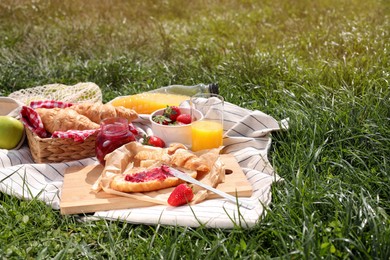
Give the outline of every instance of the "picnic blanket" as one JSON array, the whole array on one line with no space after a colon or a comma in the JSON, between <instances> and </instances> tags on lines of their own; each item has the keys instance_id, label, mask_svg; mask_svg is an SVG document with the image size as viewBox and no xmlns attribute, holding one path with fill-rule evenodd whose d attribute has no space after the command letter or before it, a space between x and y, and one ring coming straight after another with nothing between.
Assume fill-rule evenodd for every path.
<instances>
[{"instance_id":1,"label":"picnic blanket","mask_svg":"<svg viewBox=\"0 0 390 260\"><path fill-rule=\"evenodd\" d=\"M271 184L282 179L274 170L268 159L268 154L271 144L271 133L288 127L286 119L279 122L272 117L258 110L248 110L225 101L224 114L224 147L221 153L229 153L235 157L253 188L253 195L249 198L244 198L248 202L254 203L256 207L251 210L238 206L222 198L207 200L193 206L169 207L161 205L139 208L96 212L82 217L86 219L104 218L142 224L157 224L187 226L196 227L201 225L218 228L232 228L237 225L244 227L252 227L260 220L271 202ZM26 144L19 149L15 150L8 150L0 149L0 191L20 198L30 200L34 198L42 201L55 210L60 209L61 201L61 190L63 183L65 170L69 167L93 165L98 163L95 157L63 163L39 164L34 163L28 146ZM152 134L147 115L142 115L134 124L137 129L148 134Z\"/></svg>"}]
</instances>

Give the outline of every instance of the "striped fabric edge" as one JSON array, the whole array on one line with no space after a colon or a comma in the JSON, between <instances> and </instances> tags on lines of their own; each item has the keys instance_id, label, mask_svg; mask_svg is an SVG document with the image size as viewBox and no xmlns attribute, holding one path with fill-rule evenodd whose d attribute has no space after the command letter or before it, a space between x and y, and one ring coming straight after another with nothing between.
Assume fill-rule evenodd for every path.
<instances>
[{"instance_id":1,"label":"striped fabric edge","mask_svg":"<svg viewBox=\"0 0 390 260\"><path fill-rule=\"evenodd\" d=\"M254 227L261 219L265 213L264 207L271 202L271 197L270 193L271 185L275 180L275 177L263 174L262 182L258 182L256 186L256 198L252 198L251 202L257 202L256 208L252 210L245 209L223 199L217 199L207 200L201 203L191 206L184 206L175 208L163 206L156 206L141 208L106 211L97 212L91 217L84 217L84 220L98 219L102 218L114 220L122 220L130 223L156 225L156 224L194 227L205 226L209 228L219 228L230 229L239 226L246 228Z\"/></svg>"},{"instance_id":2,"label":"striped fabric edge","mask_svg":"<svg viewBox=\"0 0 390 260\"><path fill-rule=\"evenodd\" d=\"M41 164L34 164L30 151L27 146L23 146L20 150L6 150L0 149L0 178L0 191L19 198L28 200L35 199L41 200L54 209L60 209L60 194L63 183L63 179L66 168L74 166L84 166L97 163L96 159L91 158L65 163Z\"/></svg>"}]
</instances>

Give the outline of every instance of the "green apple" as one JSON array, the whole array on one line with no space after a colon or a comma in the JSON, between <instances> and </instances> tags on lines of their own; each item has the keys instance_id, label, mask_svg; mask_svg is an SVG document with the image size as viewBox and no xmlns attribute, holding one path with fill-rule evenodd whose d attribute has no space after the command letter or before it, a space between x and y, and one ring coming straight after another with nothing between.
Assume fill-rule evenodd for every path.
<instances>
[{"instance_id":1,"label":"green apple","mask_svg":"<svg viewBox=\"0 0 390 260\"><path fill-rule=\"evenodd\" d=\"M3 149L12 149L16 147L19 143L23 136L24 132L24 125L18 120L10 116L0 116L0 148Z\"/></svg>"}]
</instances>

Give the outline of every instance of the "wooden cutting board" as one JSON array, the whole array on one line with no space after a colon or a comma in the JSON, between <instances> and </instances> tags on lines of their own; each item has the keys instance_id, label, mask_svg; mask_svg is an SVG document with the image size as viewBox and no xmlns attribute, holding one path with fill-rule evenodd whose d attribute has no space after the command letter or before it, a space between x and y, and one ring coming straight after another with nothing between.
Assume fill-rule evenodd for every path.
<instances>
[{"instance_id":1,"label":"wooden cutting board","mask_svg":"<svg viewBox=\"0 0 390 260\"><path fill-rule=\"evenodd\" d=\"M90 213L98 211L102 211L120 209L136 208L157 205L153 203L125 197L109 194L103 191L96 193L92 192L91 188L102 172L103 167L99 165L92 165L83 167L70 167L65 172L60 205L61 214L73 214ZM235 159L232 155L221 155L221 160L225 163L226 171L225 182L218 185L216 188L232 195L237 195L240 197L250 197L252 194L252 187L242 170ZM220 197L215 194L210 194L208 199L215 198Z\"/></svg>"}]
</instances>

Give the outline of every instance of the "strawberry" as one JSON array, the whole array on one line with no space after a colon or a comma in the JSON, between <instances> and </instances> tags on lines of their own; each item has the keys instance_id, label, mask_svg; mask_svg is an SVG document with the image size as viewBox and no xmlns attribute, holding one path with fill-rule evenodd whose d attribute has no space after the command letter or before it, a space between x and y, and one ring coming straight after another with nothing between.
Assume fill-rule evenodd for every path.
<instances>
[{"instance_id":1,"label":"strawberry","mask_svg":"<svg viewBox=\"0 0 390 260\"><path fill-rule=\"evenodd\" d=\"M151 146L164 148L165 146L165 142L160 138L156 136L148 136L144 135L142 144Z\"/></svg>"},{"instance_id":2,"label":"strawberry","mask_svg":"<svg viewBox=\"0 0 390 260\"><path fill-rule=\"evenodd\" d=\"M181 114L177 117L176 122L178 122L180 124L190 124L192 122L191 115L189 114Z\"/></svg>"},{"instance_id":3,"label":"strawberry","mask_svg":"<svg viewBox=\"0 0 390 260\"><path fill-rule=\"evenodd\" d=\"M157 123L159 124L166 125L167 125L171 123L171 120L167 117L163 115L157 115L153 117L152 120Z\"/></svg>"},{"instance_id":4,"label":"strawberry","mask_svg":"<svg viewBox=\"0 0 390 260\"><path fill-rule=\"evenodd\" d=\"M179 206L188 203L192 200L194 196L193 191L191 187L185 183L182 183L175 188L170 195L167 201L169 205L174 206Z\"/></svg>"},{"instance_id":5,"label":"strawberry","mask_svg":"<svg viewBox=\"0 0 390 260\"><path fill-rule=\"evenodd\" d=\"M163 115L170 119L172 121L170 122L175 122L177 118L181 113L179 107L175 106L167 106L167 107L164 111Z\"/></svg>"},{"instance_id":6,"label":"strawberry","mask_svg":"<svg viewBox=\"0 0 390 260\"><path fill-rule=\"evenodd\" d=\"M129 129L131 133L134 133L132 134L136 136L140 133L139 132L132 123L129 123Z\"/></svg>"}]
</instances>

